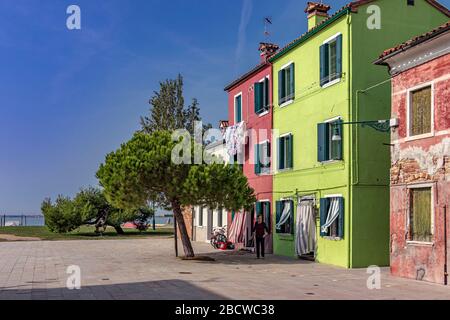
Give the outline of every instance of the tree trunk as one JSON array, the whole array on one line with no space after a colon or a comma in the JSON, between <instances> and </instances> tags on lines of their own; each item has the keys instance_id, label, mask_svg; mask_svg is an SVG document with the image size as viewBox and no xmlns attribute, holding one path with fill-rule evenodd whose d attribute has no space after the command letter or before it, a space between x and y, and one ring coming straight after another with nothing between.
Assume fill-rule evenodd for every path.
<instances>
[{"instance_id":1,"label":"tree trunk","mask_svg":"<svg viewBox=\"0 0 450 320\"><path fill-rule=\"evenodd\" d=\"M178 225L178 229L180 233L181 238L184 251L186 257L191 258L195 256L194 251L192 247L191 242L189 238L186 226L182 212L181 206L178 201L174 200L176 201L172 201L172 208L174 216L176 219Z\"/></svg>"},{"instance_id":2,"label":"tree trunk","mask_svg":"<svg viewBox=\"0 0 450 320\"><path fill-rule=\"evenodd\" d=\"M122 235L126 234L125 233L121 227L122 226L114 226L115 231L116 229L117 234Z\"/></svg>"}]
</instances>

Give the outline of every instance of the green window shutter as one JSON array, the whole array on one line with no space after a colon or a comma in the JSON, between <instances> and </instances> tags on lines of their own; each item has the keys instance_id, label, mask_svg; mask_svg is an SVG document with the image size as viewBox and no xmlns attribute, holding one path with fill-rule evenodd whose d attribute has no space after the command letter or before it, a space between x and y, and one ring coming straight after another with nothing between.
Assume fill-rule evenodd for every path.
<instances>
[{"instance_id":1,"label":"green window shutter","mask_svg":"<svg viewBox=\"0 0 450 320\"><path fill-rule=\"evenodd\" d=\"M329 76L329 60L328 62L329 54L329 45L327 44L323 44L325 45L320 46L320 85L322 86L328 82Z\"/></svg>"},{"instance_id":2,"label":"green window shutter","mask_svg":"<svg viewBox=\"0 0 450 320\"><path fill-rule=\"evenodd\" d=\"M344 206L344 198L340 197L338 201L339 201L339 209L338 226L338 237L342 239L344 238L344 219L345 215Z\"/></svg>"},{"instance_id":3,"label":"green window shutter","mask_svg":"<svg viewBox=\"0 0 450 320\"><path fill-rule=\"evenodd\" d=\"M266 202L264 208L264 220L266 224L268 229L269 229L269 232L272 232L271 227L272 223L271 220L271 216L270 214L271 210L270 208L271 204L270 202Z\"/></svg>"},{"instance_id":4,"label":"green window shutter","mask_svg":"<svg viewBox=\"0 0 450 320\"><path fill-rule=\"evenodd\" d=\"M258 175L261 173L261 169L260 152L260 145L256 144L258 145L255 145L255 174Z\"/></svg>"},{"instance_id":5,"label":"green window shutter","mask_svg":"<svg viewBox=\"0 0 450 320\"><path fill-rule=\"evenodd\" d=\"M279 220L280 220L283 208L283 202L281 201L276 201L276 224L278 224ZM276 231L278 233L282 232L280 231L282 230L277 228Z\"/></svg>"},{"instance_id":6,"label":"green window shutter","mask_svg":"<svg viewBox=\"0 0 450 320\"><path fill-rule=\"evenodd\" d=\"M327 233L323 232L322 231L322 226L325 225L327 217L328 205L328 199L326 198L321 198L320 201L320 236L322 237L327 236Z\"/></svg>"},{"instance_id":7,"label":"green window shutter","mask_svg":"<svg viewBox=\"0 0 450 320\"><path fill-rule=\"evenodd\" d=\"M287 149L288 147L287 154L287 168L293 168L293 135L289 135L287 138Z\"/></svg>"},{"instance_id":8,"label":"green window shutter","mask_svg":"<svg viewBox=\"0 0 450 320\"><path fill-rule=\"evenodd\" d=\"M263 213L263 203L261 202L256 202L256 216L262 215Z\"/></svg>"},{"instance_id":9,"label":"green window shutter","mask_svg":"<svg viewBox=\"0 0 450 320\"><path fill-rule=\"evenodd\" d=\"M290 99L294 99L295 97L295 65L293 62L290 66L290 82L289 95Z\"/></svg>"},{"instance_id":10,"label":"green window shutter","mask_svg":"<svg viewBox=\"0 0 450 320\"><path fill-rule=\"evenodd\" d=\"M233 209L231 212L231 220L233 223L235 215L235 211Z\"/></svg>"},{"instance_id":11,"label":"green window shutter","mask_svg":"<svg viewBox=\"0 0 450 320\"><path fill-rule=\"evenodd\" d=\"M238 109L238 118L237 116L238 122L241 122L242 120L242 96L239 96L238 99L237 107Z\"/></svg>"},{"instance_id":12,"label":"green window shutter","mask_svg":"<svg viewBox=\"0 0 450 320\"><path fill-rule=\"evenodd\" d=\"M284 160L285 152L285 144L284 142L285 138L278 138L278 169L281 170L285 169L285 158Z\"/></svg>"},{"instance_id":13,"label":"green window shutter","mask_svg":"<svg viewBox=\"0 0 450 320\"><path fill-rule=\"evenodd\" d=\"M269 110L270 106L270 82L268 78L265 78L264 83L264 102L263 107L267 110Z\"/></svg>"},{"instance_id":14,"label":"green window shutter","mask_svg":"<svg viewBox=\"0 0 450 320\"><path fill-rule=\"evenodd\" d=\"M266 164L265 163L266 167L270 168L271 164L271 146L270 142L266 142L266 154L265 156L267 157L266 160L267 163Z\"/></svg>"},{"instance_id":15,"label":"green window shutter","mask_svg":"<svg viewBox=\"0 0 450 320\"><path fill-rule=\"evenodd\" d=\"M254 84L254 89L255 87L254 93L255 113L257 114L261 113L261 112L263 108L263 103L264 87L263 89L264 83L263 83L258 82Z\"/></svg>"},{"instance_id":16,"label":"green window shutter","mask_svg":"<svg viewBox=\"0 0 450 320\"><path fill-rule=\"evenodd\" d=\"M278 97L279 105L281 105L284 101L285 103L285 70L283 69L278 72Z\"/></svg>"},{"instance_id":17,"label":"green window shutter","mask_svg":"<svg viewBox=\"0 0 450 320\"><path fill-rule=\"evenodd\" d=\"M329 148L328 143L329 145L329 124L327 123L320 123L322 124L318 124L318 160L319 162L323 162L329 160L328 152Z\"/></svg>"},{"instance_id":18,"label":"green window shutter","mask_svg":"<svg viewBox=\"0 0 450 320\"><path fill-rule=\"evenodd\" d=\"M342 55L343 51L342 44L342 39L343 39L342 35L339 35L336 39L336 71L338 79L340 76L341 78L342 70Z\"/></svg>"}]
</instances>

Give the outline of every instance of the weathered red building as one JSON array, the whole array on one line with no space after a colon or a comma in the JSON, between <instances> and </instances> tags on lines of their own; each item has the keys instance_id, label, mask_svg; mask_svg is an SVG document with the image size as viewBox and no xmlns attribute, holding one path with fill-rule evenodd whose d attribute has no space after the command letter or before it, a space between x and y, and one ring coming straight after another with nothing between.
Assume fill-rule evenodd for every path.
<instances>
[{"instance_id":1,"label":"weathered red building","mask_svg":"<svg viewBox=\"0 0 450 320\"><path fill-rule=\"evenodd\" d=\"M425 34L412 39L394 48L385 51L376 63L387 65L392 76L392 117L399 119L399 127L392 135L391 196L391 214L390 218L391 242L391 270L393 275L438 283L447 284L447 273L449 241L450 169L450 22Z\"/></svg>"},{"instance_id":2,"label":"weathered red building","mask_svg":"<svg viewBox=\"0 0 450 320\"><path fill-rule=\"evenodd\" d=\"M263 215L263 220L271 230L272 215L271 211L272 197L272 167L270 161L270 154L272 139L272 66L268 59L278 50L278 46L270 43L261 43L259 47L260 55L260 63L254 68L226 86L225 90L228 94L229 128L242 124L246 132L245 142L236 155L229 156L242 165L244 174L248 179L250 186L254 189L258 201L253 212L241 213L229 213L228 225L233 229L232 233L239 247L245 247L250 245L250 231L257 215ZM272 253L272 239L271 234L266 241L266 252Z\"/></svg>"}]
</instances>

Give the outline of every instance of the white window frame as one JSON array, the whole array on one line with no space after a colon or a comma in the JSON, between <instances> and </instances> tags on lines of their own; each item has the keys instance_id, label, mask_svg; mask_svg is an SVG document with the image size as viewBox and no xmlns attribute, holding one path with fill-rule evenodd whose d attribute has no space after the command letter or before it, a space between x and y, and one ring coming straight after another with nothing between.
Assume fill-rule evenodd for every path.
<instances>
[{"instance_id":1,"label":"white window frame","mask_svg":"<svg viewBox=\"0 0 450 320\"><path fill-rule=\"evenodd\" d=\"M435 230L435 209L434 202L435 196L434 198L435 184L433 183L420 183L407 186L408 190L413 189L430 188L431 198L430 203L431 201L431 229L432 241L430 242L425 241L409 240L406 241L407 245L416 245L433 246L435 242L434 240ZM410 196L410 192L408 192L408 198L409 196L408 202L406 218L406 228L408 231L408 238L410 238L410 234L411 230L410 228L411 224L410 218L411 214L411 207L410 203L411 199Z\"/></svg>"},{"instance_id":2,"label":"white window frame","mask_svg":"<svg viewBox=\"0 0 450 320\"><path fill-rule=\"evenodd\" d=\"M292 98L284 102L280 105L278 106L281 108L285 107L293 103L295 99L295 95L294 98ZM279 71L284 70L288 68L293 64L294 64L294 61L291 61L280 67ZM278 79L278 87L280 84L280 79ZM294 88L294 95L295 93L295 86ZM279 99L281 97L278 97L278 101Z\"/></svg>"},{"instance_id":3,"label":"white window frame","mask_svg":"<svg viewBox=\"0 0 450 320\"><path fill-rule=\"evenodd\" d=\"M435 91L435 81L430 81L407 89L407 120L407 124L406 141L410 141L417 140L425 138L434 137L435 135L435 130L434 125L435 119L434 111L435 113L435 97L434 99ZM427 87L431 87L431 132L419 135L411 135L411 121L412 93L421 89L425 88Z\"/></svg>"},{"instance_id":4,"label":"white window frame","mask_svg":"<svg viewBox=\"0 0 450 320\"><path fill-rule=\"evenodd\" d=\"M326 88L334 85L342 81L342 74L337 78L324 84L321 88ZM342 35L341 31L340 33L339 31L338 33L330 37L323 41L322 45L328 44L336 40L336 38ZM343 52L342 51L341 56L343 56ZM328 58L329 60L329 55ZM342 49L343 51L343 48Z\"/></svg>"},{"instance_id":5,"label":"white window frame","mask_svg":"<svg viewBox=\"0 0 450 320\"><path fill-rule=\"evenodd\" d=\"M237 124L241 122L238 122L237 122L236 101L239 96L240 96L241 102L241 121L242 123L243 119L243 97L242 92L240 92L234 96L234 102L233 100L234 108L234 123Z\"/></svg>"}]
</instances>

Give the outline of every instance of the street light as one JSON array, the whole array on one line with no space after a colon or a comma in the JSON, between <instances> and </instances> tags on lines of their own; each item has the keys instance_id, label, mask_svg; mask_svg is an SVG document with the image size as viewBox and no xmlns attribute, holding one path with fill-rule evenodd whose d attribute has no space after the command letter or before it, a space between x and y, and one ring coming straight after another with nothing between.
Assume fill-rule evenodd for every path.
<instances>
[{"instance_id":1,"label":"street light","mask_svg":"<svg viewBox=\"0 0 450 320\"><path fill-rule=\"evenodd\" d=\"M338 122L333 124L333 132L332 141L341 141L342 139L340 128L341 125L360 125L363 127L367 126L372 128L380 132L389 132L393 127L397 127L398 125L398 119L390 119L388 120L363 121L347 122Z\"/></svg>"}]
</instances>

